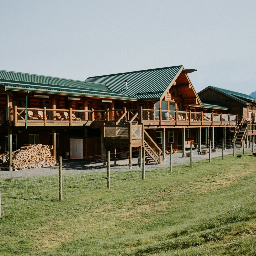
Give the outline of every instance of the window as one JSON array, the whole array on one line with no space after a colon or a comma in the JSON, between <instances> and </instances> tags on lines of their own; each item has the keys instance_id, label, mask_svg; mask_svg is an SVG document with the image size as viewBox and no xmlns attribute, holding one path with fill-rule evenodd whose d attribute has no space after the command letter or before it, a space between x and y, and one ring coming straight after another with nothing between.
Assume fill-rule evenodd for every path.
<instances>
[{"instance_id":1,"label":"window","mask_svg":"<svg viewBox=\"0 0 256 256\"><path fill-rule=\"evenodd\" d=\"M158 144L162 144L162 131L156 131L156 143Z\"/></svg>"},{"instance_id":2,"label":"window","mask_svg":"<svg viewBox=\"0 0 256 256\"><path fill-rule=\"evenodd\" d=\"M168 131L168 143L174 143L174 131L172 130L173 131Z\"/></svg>"},{"instance_id":3,"label":"window","mask_svg":"<svg viewBox=\"0 0 256 256\"><path fill-rule=\"evenodd\" d=\"M12 136L12 151L18 150L17 149L17 136L18 135L14 134ZM9 143L8 136L5 136L5 152L9 152Z\"/></svg>"},{"instance_id":4,"label":"window","mask_svg":"<svg viewBox=\"0 0 256 256\"><path fill-rule=\"evenodd\" d=\"M29 140L29 144L39 144L40 143L39 138L39 134L29 134L28 138Z\"/></svg>"},{"instance_id":5,"label":"window","mask_svg":"<svg viewBox=\"0 0 256 256\"><path fill-rule=\"evenodd\" d=\"M59 141L59 133L56 133L56 148L59 149L60 148ZM50 140L49 144L52 145L53 145L53 135L54 134L50 133Z\"/></svg>"}]
</instances>

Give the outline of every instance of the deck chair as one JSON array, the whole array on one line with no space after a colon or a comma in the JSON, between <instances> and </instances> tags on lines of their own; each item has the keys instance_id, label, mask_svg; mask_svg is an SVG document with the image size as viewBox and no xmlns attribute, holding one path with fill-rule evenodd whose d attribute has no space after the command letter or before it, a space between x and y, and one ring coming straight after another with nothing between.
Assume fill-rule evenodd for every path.
<instances>
[{"instance_id":1,"label":"deck chair","mask_svg":"<svg viewBox=\"0 0 256 256\"><path fill-rule=\"evenodd\" d=\"M33 111L28 111L28 118L31 120L35 120L39 118L33 116Z\"/></svg>"},{"instance_id":2,"label":"deck chair","mask_svg":"<svg viewBox=\"0 0 256 256\"><path fill-rule=\"evenodd\" d=\"M64 112L63 115L65 120L68 120L69 119L69 115L68 112Z\"/></svg>"},{"instance_id":3,"label":"deck chair","mask_svg":"<svg viewBox=\"0 0 256 256\"><path fill-rule=\"evenodd\" d=\"M61 116L60 113L56 113L56 119L59 120L63 120L65 118Z\"/></svg>"},{"instance_id":4,"label":"deck chair","mask_svg":"<svg viewBox=\"0 0 256 256\"><path fill-rule=\"evenodd\" d=\"M72 120L79 121L81 121L81 118L77 118L73 112L72 115Z\"/></svg>"},{"instance_id":5,"label":"deck chair","mask_svg":"<svg viewBox=\"0 0 256 256\"><path fill-rule=\"evenodd\" d=\"M38 111L38 119L41 119L42 121L43 117L43 111Z\"/></svg>"}]
</instances>

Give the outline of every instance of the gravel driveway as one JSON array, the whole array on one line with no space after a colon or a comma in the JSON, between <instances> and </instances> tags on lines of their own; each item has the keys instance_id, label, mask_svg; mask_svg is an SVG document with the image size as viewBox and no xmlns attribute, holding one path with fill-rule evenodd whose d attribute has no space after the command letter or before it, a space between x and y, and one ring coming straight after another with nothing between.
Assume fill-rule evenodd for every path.
<instances>
[{"instance_id":1,"label":"gravel driveway","mask_svg":"<svg viewBox=\"0 0 256 256\"><path fill-rule=\"evenodd\" d=\"M100 162L93 162L83 161L78 161L70 162L63 162L63 174L76 173L101 172L105 172L107 167L102 165L104 164ZM37 168L33 169L21 170L18 171L0 170L0 178L24 177L37 176L57 175L59 169L58 165L53 167ZM111 161L111 170L119 170L126 171L131 170L129 167L129 159L123 160L117 160L116 165L114 165L114 161ZM178 153L172 154L173 166L184 163L190 161L190 157L182 157L182 153ZM166 160L161 163L162 164L157 165L147 164L146 166L146 170L153 169L161 167L166 167L170 166L170 156L166 154ZM193 150L193 161L208 159L210 155L199 155L196 150ZM133 157L132 161L133 167L132 165L132 170L141 170L141 169L138 165L138 159ZM222 155L222 150L217 148L217 151L211 153L211 157L218 157ZM224 155L231 154L233 153L233 149L227 149L224 151ZM236 147L236 153L239 152L242 154L242 149ZM245 151L252 150L245 147Z\"/></svg>"}]
</instances>

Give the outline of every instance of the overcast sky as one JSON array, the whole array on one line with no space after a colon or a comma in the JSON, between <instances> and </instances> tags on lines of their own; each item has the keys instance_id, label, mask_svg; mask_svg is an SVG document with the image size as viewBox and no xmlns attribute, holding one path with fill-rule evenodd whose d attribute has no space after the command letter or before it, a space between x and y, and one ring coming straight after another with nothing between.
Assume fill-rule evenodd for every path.
<instances>
[{"instance_id":1,"label":"overcast sky","mask_svg":"<svg viewBox=\"0 0 256 256\"><path fill-rule=\"evenodd\" d=\"M102 75L139 70L181 65L187 68L194 68L199 70L189 75L192 82L197 92L210 85L245 93L249 94L256 90L256 0L185 0L179 1L169 0L23 0L0 0L0 46L0 70L5 70L74 79L83 80L90 76Z\"/></svg>"}]
</instances>

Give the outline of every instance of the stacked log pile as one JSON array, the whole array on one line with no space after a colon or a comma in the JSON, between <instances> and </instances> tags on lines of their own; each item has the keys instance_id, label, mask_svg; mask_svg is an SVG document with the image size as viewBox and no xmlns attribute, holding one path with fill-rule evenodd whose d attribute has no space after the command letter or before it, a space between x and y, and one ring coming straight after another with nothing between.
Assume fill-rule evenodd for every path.
<instances>
[{"instance_id":1,"label":"stacked log pile","mask_svg":"<svg viewBox=\"0 0 256 256\"><path fill-rule=\"evenodd\" d=\"M36 168L47 167L55 165L55 161L53 156L52 155L51 150L51 146L39 144L35 144L31 145L25 146L13 152L12 156L13 168L15 170L20 170ZM3 164L4 165L8 165L9 159L9 154L4 154L0 155L0 160Z\"/></svg>"}]
</instances>

